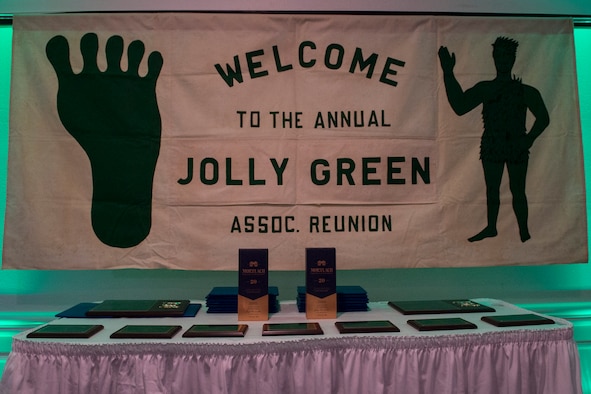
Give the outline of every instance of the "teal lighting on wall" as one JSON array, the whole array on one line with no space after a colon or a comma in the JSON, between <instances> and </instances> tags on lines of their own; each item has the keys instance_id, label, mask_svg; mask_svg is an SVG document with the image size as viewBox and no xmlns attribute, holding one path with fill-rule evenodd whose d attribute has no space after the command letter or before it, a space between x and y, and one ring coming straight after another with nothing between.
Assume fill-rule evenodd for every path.
<instances>
[{"instance_id":1,"label":"teal lighting on wall","mask_svg":"<svg viewBox=\"0 0 591 394\"><path fill-rule=\"evenodd\" d=\"M0 136L4 137L8 135L9 104L10 88L10 78L12 47L12 27L7 25L0 25ZM0 225L0 239L3 239L4 229L5 206L6 186L8 151L8 138L0 138L0 216L1 220ZM2 244L0 241L0 256L2 249ZM0 285L2 281L0 278Z\"/></svg>"},{"instance_id":2,"label":"teal lighting on wall","mask_svg":"<svg viewBox=\"0 0 591 394\"><path fill-rule=\"evenodd\" d=\"M12 25L0 25L0 240L3 239L4 227L6 186L8 155L8 141L10 88L10 82L12 46ZM0 271L0 294L20 294L35 293L39 291L40 283L39 276L33 272L27 271ZM2 249L2 242L0 242L0 256Z\"/></svg>"}]
</instances>

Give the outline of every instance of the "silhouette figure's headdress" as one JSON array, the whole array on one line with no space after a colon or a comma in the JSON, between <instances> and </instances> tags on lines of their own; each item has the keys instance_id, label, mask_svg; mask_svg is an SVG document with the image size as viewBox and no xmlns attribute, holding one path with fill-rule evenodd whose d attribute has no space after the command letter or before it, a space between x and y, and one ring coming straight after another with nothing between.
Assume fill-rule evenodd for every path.
<instances>
[{"instance_id":1,"label":"silhouette figure's headdress","mask_svg":"<svg viewBox=\"0 0 591 394\"><path fill-rule=\"evenodd\" d=\"M495 49L505 50L510 51L515 54L517 50L517 48L519 44L516 40L506 37L498 37L492 45Z\"/></svg>"}]
</instances>

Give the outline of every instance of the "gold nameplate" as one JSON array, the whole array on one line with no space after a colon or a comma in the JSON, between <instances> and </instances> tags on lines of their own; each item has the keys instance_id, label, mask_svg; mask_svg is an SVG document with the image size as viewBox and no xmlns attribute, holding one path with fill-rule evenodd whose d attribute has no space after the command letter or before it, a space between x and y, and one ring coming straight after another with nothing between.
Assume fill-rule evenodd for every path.
<instances>
[{"instance_id":1,"label":"gold nameplate","mask_svg":"<svg viewBox=\"0 0 591 394\"><path fill-rule=\"evenodd\" d=\"M337 293L321 298L314 296L310 294L306 294L306 319L336 319L337 315Z\"/></svg>"},{"instance_id":2,"label":"gold nameplate","mask_svg":"<svg viewBox=\"0 0 591 394\"><path fill-rule=\"evenodd\" d=\"M268 320L269 316L269 296L267 295L258 298L254 300L240 295L238 295L238 321L261 321Z\"/></svg>"}]
</instances>

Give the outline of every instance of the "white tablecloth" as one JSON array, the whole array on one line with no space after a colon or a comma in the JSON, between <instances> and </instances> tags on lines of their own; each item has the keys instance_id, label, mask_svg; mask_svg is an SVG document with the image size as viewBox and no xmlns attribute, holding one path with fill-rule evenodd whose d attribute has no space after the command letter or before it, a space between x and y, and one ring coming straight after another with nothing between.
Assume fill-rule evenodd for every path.
<instances>
[{"instance_id":1,"label":"white tablecloth","mask_svg":"<svg viewBox=\"0 0 591 394\"><path fill-rule=\"evenodd\" d=\"M180 333L170 340L111 340L108 335L127 324L180 324L184 331L194 324L236 323L237 314L207 314L204 308L193 318L126 319L58 319L53 324L103 324L106 328L91 339L28 339L25 332L15 337L0 385L1 394L132 393L273 393L331 394L338 393L365 394L390 393L413 394L509 393L558 394L581 393L581 384L578 352L573 337L573 327L569 322L554 318L557 324L514 328L498 328L481 321L481 317L492 313L474 313L453 315L478 324L477 330L419 332L405 323L409 318L442 317L431 315L405 316L388 306L386 302L370 303L370 311L339 314L337 320L318 320L325 334L321 336L261 337L262 322L245 322L250 327L244 338L182 338ZM338 334L334 321L374 320L388 319L400 328L400 333L366 334ZM305 314L297 312L295 302L281 304L281 312L270 316L269 323L306 322ZM494 307L498 314L523 313L527 311L499 300L477 299L480 303Z\"/></svg>"}]
</instances>

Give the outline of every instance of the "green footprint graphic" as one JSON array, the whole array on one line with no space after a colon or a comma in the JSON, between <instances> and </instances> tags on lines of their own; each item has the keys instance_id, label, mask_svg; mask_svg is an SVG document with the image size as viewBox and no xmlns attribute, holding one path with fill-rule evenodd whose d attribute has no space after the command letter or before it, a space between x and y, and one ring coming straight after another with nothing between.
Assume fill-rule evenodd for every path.
<instances>
[{"instance_id":1,"label":"green footprint graphic","mask_svg":"<svg viewBox=\"0 0 591 394\"><path fill-rule=\"evenodd\" d=\"M133 41L128 48L128 67L124 72L120 65L124 49L123 39L118 36L109 37L106 46L107 69L101 72L97 65L98 41L96 34L88 33L82 37L80 47L84 64L81 73L75 74L70 63L68 40L62 36L53 37L46 45L46 54L56 73L58 80L57 107L60 119L65 128L77 141L86 153L90 161L92 171L93 189L91 214L93 231L101 241L109 246L125 248L137 245L147 237L151 228L152 192L154 174L160 150L161 120L156 97L156 84L163 62L160 52L153 52L148 56L148 74L140 77L138 69L145 52L144 44L140 41Z\"/></svg>"}]
</instances>

